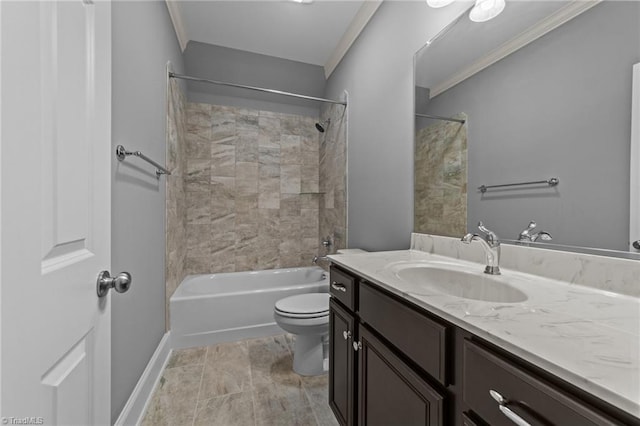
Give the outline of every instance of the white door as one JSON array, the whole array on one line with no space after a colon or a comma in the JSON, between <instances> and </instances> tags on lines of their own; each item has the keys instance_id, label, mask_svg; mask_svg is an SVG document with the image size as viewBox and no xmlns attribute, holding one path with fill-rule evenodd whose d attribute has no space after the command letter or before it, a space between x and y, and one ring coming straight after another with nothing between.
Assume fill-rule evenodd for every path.
<instances>
[{"instance_id":1,"label":"white door","mask_svg":"<svg viewBox=\"0 0 640 426\"><path fill-rule=\"evenodd\" d=\"M73 1L45 2L0 1L0 228L1 238L0 259L1 415L5 424L43 424L76 425L108 424L110 420L110 296L97 298L96 279L99 272L110 267L110 167L112 155L110 145L111 51L111 5L107 2Z\"/></svg>"}]
</instances>

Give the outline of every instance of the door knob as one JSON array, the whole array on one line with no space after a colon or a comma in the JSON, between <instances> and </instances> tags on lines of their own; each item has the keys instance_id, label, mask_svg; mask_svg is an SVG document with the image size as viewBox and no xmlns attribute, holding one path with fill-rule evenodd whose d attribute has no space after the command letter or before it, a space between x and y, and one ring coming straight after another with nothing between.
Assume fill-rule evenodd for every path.
<instances>
[{"instance_id":1,"label":"door knob","mask_svg":"<svg viewBox=\"0 0 640 426\"><path fill-rule=\"evenodd\" d=\"M637 240L633 242L632 245L634 249L640 250L640 240Z\"/></svg>"},{"instance_id":2,"label":"door knob","mask_svg":"<svg viewBox=\"0 0 640 426\"><path fill-rule=\"evenodd\" d=\"M102 297L106 296L111 288L113 288L119 293L124 293L130 288L132 281L131 273L125 272L121 272L115 277L111 277L109 272L105 270L101 272L98 276L96 287L98 297Z\"/></svg>"}]
</instances>

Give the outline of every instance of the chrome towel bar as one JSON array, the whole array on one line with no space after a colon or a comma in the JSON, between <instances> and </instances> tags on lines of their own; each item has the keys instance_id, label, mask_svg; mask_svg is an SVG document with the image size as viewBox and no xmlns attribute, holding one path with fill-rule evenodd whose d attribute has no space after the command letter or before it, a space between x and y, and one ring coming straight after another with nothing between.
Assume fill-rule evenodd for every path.
<instances>
[{"instance_id":1,"label":"chrome towel bar","mask_svg":"<svg viewBox=\"0 0 640 426\"><path fill-rule=\"evenodd\" d=\"M494 188L505 187L520 186L527 185L542 184L546 184L549 186L555 186L559 184L559 180L557 177L553 177L547 180L535 181L515 183L495 185L482 185L477 188L482 193L486 193L487 189Z\"/></svg>"},{"instance_id":2,"label":"chrome towel bar","mask_svg":"<svg viewBox=\"0 0 640 426\"><path fill-rule=\"evenodd\" d=\"M164 174L167 175L171 175L171 172L145 155L140 151L135 151L131 152L126 150L123 145L118 145L116 148L116 156L119 161L123 161L126 157L131 155L136 156L153 165L156 169L156 176L159 177Z\"/></svg>"}]
</instances>

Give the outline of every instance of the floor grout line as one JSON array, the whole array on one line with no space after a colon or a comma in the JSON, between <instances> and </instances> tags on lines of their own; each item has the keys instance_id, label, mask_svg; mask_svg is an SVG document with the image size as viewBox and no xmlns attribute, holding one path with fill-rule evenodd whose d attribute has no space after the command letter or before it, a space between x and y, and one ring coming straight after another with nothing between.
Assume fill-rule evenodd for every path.
<instances>
[{"instance_id":1,"label":"floor grout line","mask_svg":"<svg viewBox=\"0 0 640 426\"><path fill-rule=\"evenodd\" d=\"M202 370L200 380L198 391L198 393L196 397L196 403L194 409L193 417L192 422L192 426L195 426L195 421L197 417L199 405L200 403L200 395L202 388L204 373L206 367L206 363L211 346L208 346L206 350L202 366Z\"/></svg>"},{"instance_id":2,"label":"floor grout line","mask_svg":"<svg viewBox=\"0 0 640 426\"><path fill-rule=\"evenodd\" d=\"M252 408L253 412L254 426L257 426L257 414L255 396L255 391L253 380L253 371L249 345L248 340L245 340L245 344L247 347L247 357L249 365L250 388L251 390Z\"/></svg>"}]
</instances>

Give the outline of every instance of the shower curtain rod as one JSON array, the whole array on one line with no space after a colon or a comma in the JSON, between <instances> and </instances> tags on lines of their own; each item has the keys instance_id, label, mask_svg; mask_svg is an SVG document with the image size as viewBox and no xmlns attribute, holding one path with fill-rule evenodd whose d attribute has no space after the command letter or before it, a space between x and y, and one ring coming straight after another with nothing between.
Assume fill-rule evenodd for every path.
<instances>
[{"instance_id":1,"label":"shower curtain rod","mask_svg":"<svg viewBox=\"0 0 640 426\"><path fill-rule=\"evenodd\" d=\"M343 105L346 106L346 102L337 101L329 99L322 98L304 95L277 90L244 85L219 81L184 75L169 72L169 77L192 81L201 82L219 85L239 88L275 94L293 97L303 99L323 102Z\"/></svg>"}]
</instances>

